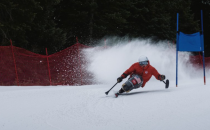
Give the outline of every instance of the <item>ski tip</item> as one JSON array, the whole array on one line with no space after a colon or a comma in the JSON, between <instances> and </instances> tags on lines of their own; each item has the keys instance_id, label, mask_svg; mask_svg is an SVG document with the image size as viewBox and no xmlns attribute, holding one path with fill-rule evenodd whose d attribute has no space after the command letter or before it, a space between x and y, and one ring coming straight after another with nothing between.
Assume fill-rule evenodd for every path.
<instances>
[{"instance_id":1,"label":"ski tip","mask_svg":"<svg viewBox=\"0 0 210 130\"><path fill-rule=\"evenodd\" d=\"M115 98L119 97L118 96L118 93L115 93Z\"/></svg>"}]
</instances>

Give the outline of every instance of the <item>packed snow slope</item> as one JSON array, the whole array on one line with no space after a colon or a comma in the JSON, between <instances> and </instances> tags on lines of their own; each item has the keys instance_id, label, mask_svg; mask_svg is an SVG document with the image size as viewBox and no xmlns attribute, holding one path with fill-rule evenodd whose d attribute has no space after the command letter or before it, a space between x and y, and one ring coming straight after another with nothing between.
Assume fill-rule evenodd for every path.
<instances>
[{"instance_id":1,"label":"packed snow slope","mask_svg":"<svg viewBox=\"0 0 210 130\"><path fill-rule=\"evenodd\" d=\"M189 58L189 54L179 52L179 82L177 88L175 82L175 47L167 43L151 44L149 40L134 40L129 42L119 41L113 46L106 49L94 49L92 48L84 51L90 64L86 67L94 76L97 85L73 86L30 86L26 87L14 86L0 86L0 130L209 130L210 126L210 107L209 103L210 95L210 77L209 69L206 69L207 82L204 86L203 79L203 73L202 69L195 69L190 65L186 65ZM120 89L122 83L117 84L109 94L105 96L105 92L111 88L116 82L116 80L132 63L137 62L139 55L145 55L149 57L150 62L161 74L165 74L166 78L170 80L170 85L169 89L165 89L164 83L156 80L153 76L144 88L137 89L119 96L118 98L114 98L114 93ZM124 78L123 82L127 81Z\"/></svg>"}]
</instances>

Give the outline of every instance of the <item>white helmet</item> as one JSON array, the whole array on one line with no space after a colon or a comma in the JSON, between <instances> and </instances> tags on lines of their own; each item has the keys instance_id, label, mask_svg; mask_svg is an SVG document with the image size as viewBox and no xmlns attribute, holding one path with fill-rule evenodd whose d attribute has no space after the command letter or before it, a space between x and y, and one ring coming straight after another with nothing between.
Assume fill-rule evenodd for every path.
<instances>
[{"instance_id":1,"label":"white helmet","mask_svg":"<svg viewBox=\"0 0 210 130\"><path fill-rule=\"evenodd\" d=\"M147 61L149 61L147 57L145 56L140 56L138 62Z\"/></svg>"},{"instance_id":2,"label":"white helmet","mask_svg":"<svg viewBox=\"0 0 210 130\"><path fill-rule=\"evenodd\" d=\"M140 65L147 65L149 60L148 59L146 56L140 56L138 61Z\"/></svg>"}]
</instances>

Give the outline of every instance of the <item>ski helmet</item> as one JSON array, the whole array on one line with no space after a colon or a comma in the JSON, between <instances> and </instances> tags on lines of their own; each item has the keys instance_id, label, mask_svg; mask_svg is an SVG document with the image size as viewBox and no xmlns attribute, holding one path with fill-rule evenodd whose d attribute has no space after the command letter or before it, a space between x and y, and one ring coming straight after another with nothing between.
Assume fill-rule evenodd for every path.
<instances>
[{"instance_id":1,"label":"ski helmet","mask_svg":"<svg viewBox=\"0 0 210 130\"><path fill-rule=\"evenodd\" d=\"M138 61L140 65L148 65L148 61L149 61L147 57L145 56L140 56L139 60Z\"/></svg>"}]
</instances>

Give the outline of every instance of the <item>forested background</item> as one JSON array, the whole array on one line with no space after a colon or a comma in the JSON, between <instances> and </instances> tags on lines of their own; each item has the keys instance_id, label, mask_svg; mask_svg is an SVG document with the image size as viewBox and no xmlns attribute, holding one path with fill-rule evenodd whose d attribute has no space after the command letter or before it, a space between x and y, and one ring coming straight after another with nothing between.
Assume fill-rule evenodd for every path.
<instances>
[{"instance_id":1,"label":"forested background","mask_svg":"<svg viewBox=\"0 0 210 130\"><path fill-rule=\"evenodd\" d=\"M76 43L76 36L81 44L92 46L96 45L99 40L111 36L134 38L151 38L156 41L161 40L167 40L176 42L176 14L180 12L179 23L179 30L185 33L193 33L201 31L200 22L201 17L200 10L203 10L204 26L204 34L205 56L210 56L210 0L134 0L0 0L0 46L10 46L9 39L12 39L14 45L18 47L24 48L33 52L41 54L45 54L45 48L48 48L49 54L55 53L68 47Z\"/></svg>"}]
</instances>

